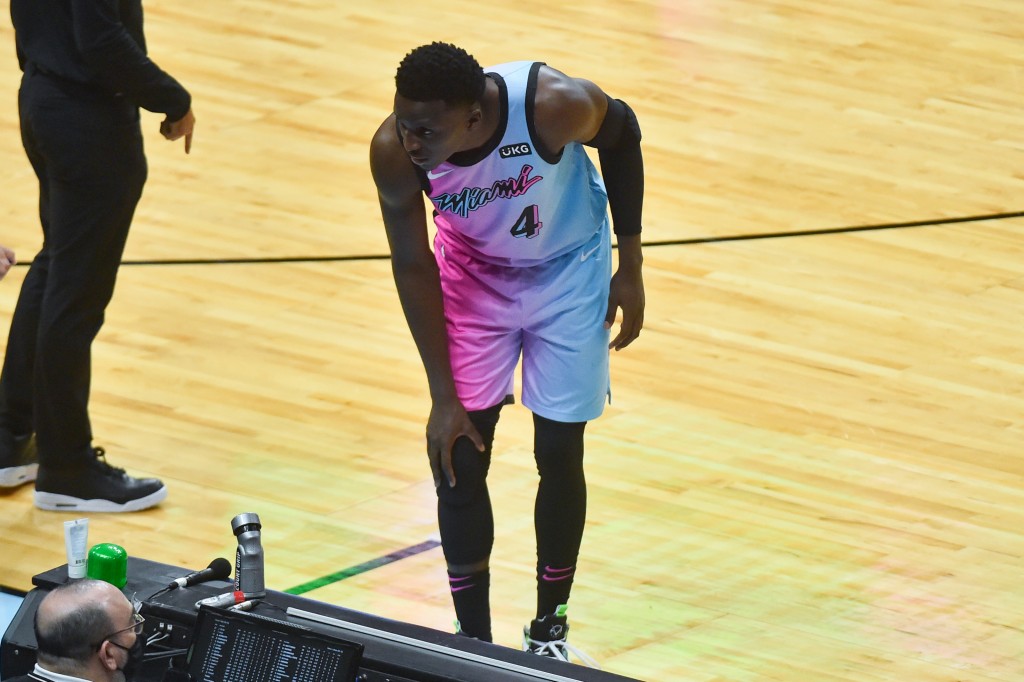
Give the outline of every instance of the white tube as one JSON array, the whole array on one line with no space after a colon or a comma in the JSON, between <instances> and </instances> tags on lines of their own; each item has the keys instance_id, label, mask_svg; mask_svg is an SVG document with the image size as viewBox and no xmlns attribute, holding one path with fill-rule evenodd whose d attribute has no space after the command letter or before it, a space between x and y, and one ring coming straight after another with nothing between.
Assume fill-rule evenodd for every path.
<instances>
[{"instance_id":1,"label":"white tube","mask_svg":"<svg viewBox=\"0 0 1024 682\"><path fill-rule=\"evenodd\" d=\"M67 559L68 578L75 579L86 577L86 562L88 539L88 518L64 522L64 530Z\"/></svg>"}]
</instances>

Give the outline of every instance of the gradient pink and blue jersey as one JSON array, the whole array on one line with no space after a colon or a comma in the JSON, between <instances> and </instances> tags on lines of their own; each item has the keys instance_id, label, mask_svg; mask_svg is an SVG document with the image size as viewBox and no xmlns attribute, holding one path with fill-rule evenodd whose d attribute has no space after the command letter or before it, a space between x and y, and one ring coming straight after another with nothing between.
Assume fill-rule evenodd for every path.
<instances>
[{"instance_id":1,"label":"gradient pink and blue jersey","mask_svg":"<svg viewBox=\"0 0 1024 682\"><path fill-rule=\"evenodd\" d=\"M499 65L487 70L501 90L501 117L496 132L482 149L458 154L426 174L429 186L428 195L435 209L435 222L441 242L458 247L480 260L498 265L529 266L547 262L586 243L607 221L607 198L602 180L580 143L569 144L555 157L540 148L533 129L533 105L538 72L543 63L523 61Z\"/></svg>"},{"instance_id":2,"label":"gradient pink and blue jersey","mask_svg":"<svg viewBox=\"0 0 1024 682\"><path fill-rule=\"evenodd\" d=\"M495 134L481 149L459 154L425 174L435 211L435 255L439 267L452 369L460 399L467 410L482 410L506 401L514 392L514 371L522 357L522 402L527 408L548 419L566 422L586 422L600 415L609 394L608 331L604 327L611 271L610 230L604 184L580 144L569 144L556 156L540 148L533 132L533 103L540 63L519 62L496 66L489 73L501 90L501 118Z\"/></svg>"}]
</instances>

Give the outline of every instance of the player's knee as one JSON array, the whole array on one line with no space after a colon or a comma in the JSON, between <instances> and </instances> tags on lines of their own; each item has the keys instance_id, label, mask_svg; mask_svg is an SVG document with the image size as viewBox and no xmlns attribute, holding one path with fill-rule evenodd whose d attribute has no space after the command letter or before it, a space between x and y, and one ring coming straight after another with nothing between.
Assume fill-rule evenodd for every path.
<instances>
[{"instance_id":1,"label":"player's knee","mask_svg":"<svg viewBox=\"0 0 1024 682\"><path fill-rule=\"evenodd\" d=\"M445 479L436 490L441 503L454 507L469 506L486 494L486 478L490 460L489 453L479 451L467 437L457 439L452 451L452 464L456 479L456 485L452 488Z\"/></svg>"},{"instance_id":2,"label":"player's knee","mask_svg":"<svg viewBox=\"0 0 1024 682\"><path fill-rule=\"evenodd\" d=\"M553 479L574 480L583 476L584 433L587 422L570 423L558 422L534 415L535 433L534 452L539 474L543 477Z\"/></svg>"}]
</instances>

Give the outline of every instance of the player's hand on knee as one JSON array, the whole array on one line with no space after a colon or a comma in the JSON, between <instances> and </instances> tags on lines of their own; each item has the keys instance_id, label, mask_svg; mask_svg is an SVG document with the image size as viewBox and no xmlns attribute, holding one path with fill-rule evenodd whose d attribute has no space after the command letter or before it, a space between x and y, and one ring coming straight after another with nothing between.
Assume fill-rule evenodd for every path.
<instances>
[{"instance_id":1,"label":"player's hand on knee","mask_svg":"<svg viewBox=\"0 0 1024 682\"><path fill-rule=\"evenodd\" d=\"M452 449L457 439L464 436L471 440L478 451L483 452L485 448L482 438L460 403L455 401L447 404L433 403L427 425L426 435L428 456L434 481L435 488L440 487L443 475L450 487L456 486L456 477L452 463Z\"/></svg>"}]
</instances>

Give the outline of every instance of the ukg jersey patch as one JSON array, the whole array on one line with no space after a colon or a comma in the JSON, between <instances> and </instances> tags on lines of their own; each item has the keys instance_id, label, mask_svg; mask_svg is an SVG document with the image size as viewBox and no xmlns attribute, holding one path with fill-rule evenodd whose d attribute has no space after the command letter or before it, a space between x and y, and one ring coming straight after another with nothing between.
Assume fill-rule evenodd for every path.
<instances>
[{"instance_id":1,"label":"ukg jersey patch","mask_svg":"<svg viewBox=\"0 0 1024 682\"><path fill-rule=\"evenodd\" d=\"M499 149L499 155L503 158L510 158L520 156L524 156L532 154L532 150L529 144L525 142L521 142L504 146Z\"/></svg>"}]
</instances>

